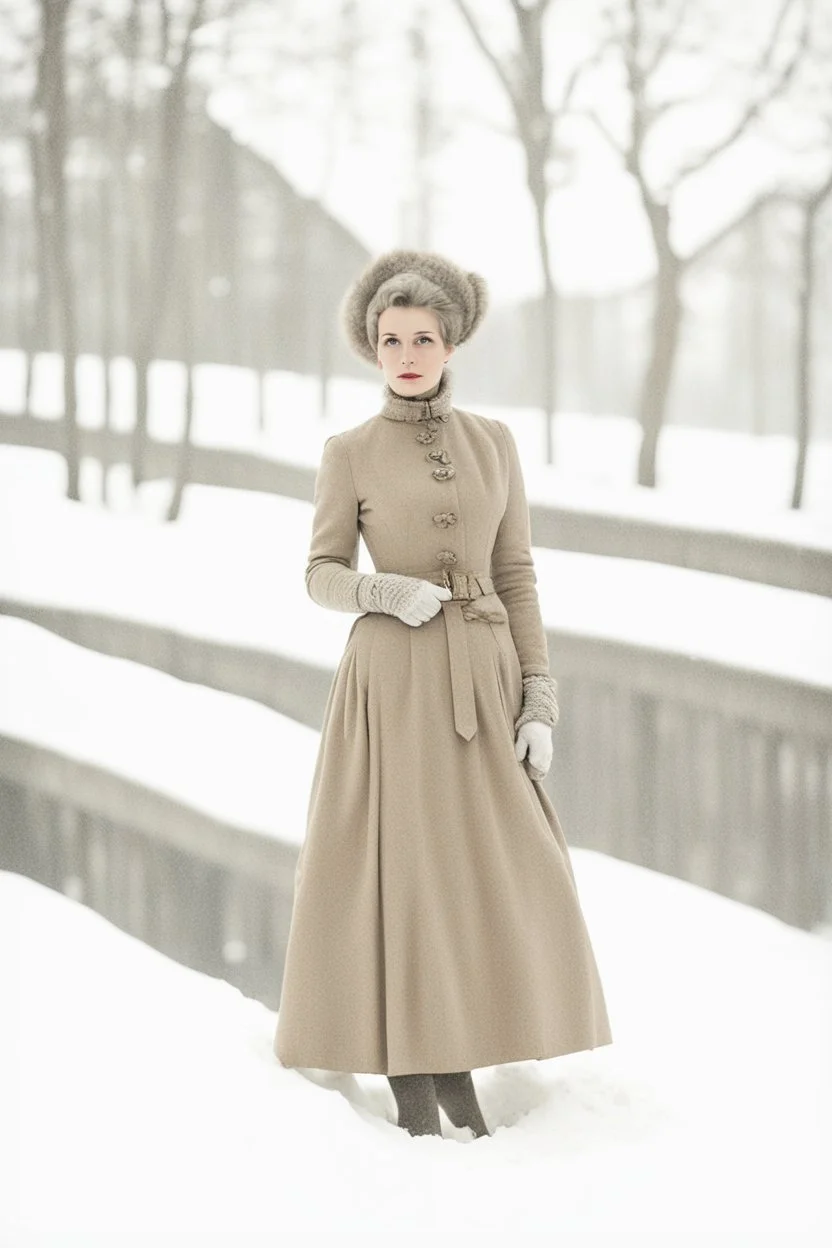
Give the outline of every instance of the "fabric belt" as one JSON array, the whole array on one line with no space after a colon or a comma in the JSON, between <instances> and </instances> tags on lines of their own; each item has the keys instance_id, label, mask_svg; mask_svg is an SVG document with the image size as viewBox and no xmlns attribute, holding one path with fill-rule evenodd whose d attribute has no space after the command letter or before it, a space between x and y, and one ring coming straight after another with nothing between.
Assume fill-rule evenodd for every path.
<instances>
[{"instance_id":1,"label":"fabric belt","mask_svg":"<svg viewBox=\"0 0 832 1248\"><path fill-rule=\"evenodd\" d=\"M455 725L456 731L468 741L475 735L477 728L473 677L465 622L470 620L503 621L507 619L505 608L495 594L493 580L489 575L444 569L420 575L431 582L441 584L451 589L452 598L441 603L445 618ZM466 608L467 604L486 595L494 595L496 601L483 605L482 609Z\"/></svg>"}]
</instances>

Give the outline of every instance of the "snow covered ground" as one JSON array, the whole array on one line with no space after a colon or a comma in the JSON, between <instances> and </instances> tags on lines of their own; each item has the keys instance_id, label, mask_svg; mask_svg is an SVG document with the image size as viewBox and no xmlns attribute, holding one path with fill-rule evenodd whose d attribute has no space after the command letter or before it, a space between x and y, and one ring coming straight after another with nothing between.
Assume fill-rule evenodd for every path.
<instances>
[{"instance_id":1,"label":"snow covered ground","mask_svg":"<svg viewBox=\"0 0 832 1248\"><path fill-rule=\"evenodd\" d=\"M832 1147L832 943L704 890L588 851L574 850L579 887L607 993L615 1039L611 1047L541 1063L523 1062L479 1070L475 1076L492 1138L476 1141L444 1120L444 1140L412 1139L396 1127L393 1097L383 1077L282 1069L270 1049L276 1015L223 982L181 967L83 907L28 880L0 871L0 1102L6 1109L0 1121L0 1244L65 1244L69 1233L102 1233L104 1243L181 1243L185 1231L213 1232L210 1242L233 1245L244 1232L318 1232L382 1243L405 1228L445 1244L489 1230L521 1245L557 1231L559 1243L620 1243L622 1234L656 1232L656 1243L746 1243L826 1245L832 1229L828 1179ZM261 706L79 647L27 621L0 617L0 732L99 764L236 825L299 845L318 734Z\"/></svg>"},{"instance_id":2,"label":"snow covered ground","mask_svg":"<svg viewBox=\"0 0 832 1248\"><path fill-rule=\"evenodd\" d=\"M25 620L0 615L0 737L37 744L64 757L93 764L235 826L299 847L304 835L307 804L320 733L254 701L178 679L134 662L97 653Z\"/></svg>"},{"instance_id":3,"label":"snow covered ground","mask_svg":"<svg viewBox=\"0 0 832 1248\"><path fill-rule=\"evenodd\" d=\"M754 910L646 870L576 849L575 867L610 1006L615 1044L594 1052L481 1069L474 1074L492 1137L480 1140L443 1120L444 1138L412 1137L396 1126L393 1097L383 1076L283 1069L271 1051L275 1014L223 982L174 963L75 901L12 873L0 872L0 1069L3 1244L183 1244L177 1232L214 1232L209 1243L236 1244L243 1232L272 1231L290 1245L300 1231L361 1236L361 1242L401 1242L403 1230L425 1233L402 1242L455 1244L491 1230L499 1243L560 1243L619 1243L625 1233L658 1232L655 1243L751 1243L827 1246L832 1229L828 1176L832 1162L832 945ZM101 1241L62 1235L103 1231ZM57 1233L30 1241L27 1230Z\"/></svg>"}]
</instances>

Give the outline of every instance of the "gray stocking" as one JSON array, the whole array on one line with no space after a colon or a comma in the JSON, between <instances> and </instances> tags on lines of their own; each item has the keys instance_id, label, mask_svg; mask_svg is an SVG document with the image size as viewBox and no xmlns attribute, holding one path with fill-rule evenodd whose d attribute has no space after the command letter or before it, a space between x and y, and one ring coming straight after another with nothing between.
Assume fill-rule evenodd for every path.
<instances>
[{"instance_id":1,"label":"gray stocking","mask_svg":"<svg viewBox=\"0 0 832 1248\"><path fill-rule=\"evenodd\" d=\"M438 1103L454 1126L471 1128L477 1138L491 1134L484 1120L477 1098L470 1070L452 1073L439 1073L433 1075Z\"/></svg>"},{"instance_id":2,"label":"gray stocking","mask_svg":"<svg viewBox=\"0 0 832 1248\"><path fill-rule=\"evenodd\" d=\"M395 1097L398 1109L398 1125L408 1130L411 1135L435 1134L441 1136L441 1127L434 1078L431 1074L414 1074L392 1075L387 1076Z\"/></svg>"}]
</instances>

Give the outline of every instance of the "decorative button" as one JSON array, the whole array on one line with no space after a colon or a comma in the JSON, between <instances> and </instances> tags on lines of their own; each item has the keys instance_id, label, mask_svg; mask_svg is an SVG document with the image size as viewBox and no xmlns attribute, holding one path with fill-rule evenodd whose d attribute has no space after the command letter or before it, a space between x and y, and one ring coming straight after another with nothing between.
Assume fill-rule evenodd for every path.
<instances>
[{"instance_id":1,"label":"decorative button","mask_svg":"<svg viewBox=\"0 0 832 1248\"><path fill-rule=\"evenodd\" d=\"M451 479L455 474L455 468L449 465L447 466L440 466L433 470L432 476L439 481L443 481Z\"/></svg>"},{"instance_id":2,"label":"decorative button","mask_svg":"<svg viewBox=\"0 0 832 1248\"><path fill-rule=\"evenodd\" d=\"M447 550L442 550L437 553L437 560L444 565L451 565L457 562L457 556L453 551Z\"/></svg>"},{"instance_id":3,"label":"decorative button","mask_svg":"<svg viewBox=\"0 0 832 1248\"><path fill-rule=\"evenodd\" d=\"M447 450L443 448L438 448L427 453L426 459L430 461L437 461L444 465L450 464L450 456Z\"/></svg>"},{"instance_id":4,"label":"decorative button","mask_svg":"<svg viewBox=\"0 0 832 1248\"><path fill-rule=\"evenodd\" d=\"M415 435L416 440L423 444L429 444L436 440L437 436L438 436L436 432L432 432L428 430L424 430Z\"/></svg>"},{"instance_id":5,"label":"decorative button","mask_svg":"<svg viewBox=\"0 0 832 1248\"><path fill-rule=\"evenodd\" d=\"M433 522L441 527L445 528L449 526L455 525L457 521L457 514L449 511L444 513L438 513L433 516Z\"/></svg>"}]
</instances>

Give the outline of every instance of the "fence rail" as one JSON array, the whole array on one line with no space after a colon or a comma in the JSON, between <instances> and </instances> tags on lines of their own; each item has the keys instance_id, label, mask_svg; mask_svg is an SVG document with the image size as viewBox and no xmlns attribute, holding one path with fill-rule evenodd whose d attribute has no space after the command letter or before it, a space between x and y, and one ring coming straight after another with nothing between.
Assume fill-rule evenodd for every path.
<instances>
[{"instance_id":1,"label":"fence rail","mask_svg":"<svg viewBox=\"0 0 832 1248\"><path fill-rule=\"evenodd\" d=\"M293 846L213 817L126 777L35 744L0 736L0 868L20 872L89 906L121 928L186 965L228 981L275 1010L278 1006L293 897L293 881L297 853Z\"/></svg>"},{"instance_id":2,"label":"fence rail","mask_svg":"<svg viewBox=\"0 0 832 1248\"><path fill-rule=\"evenodd\" d=\"M543 504L532 501L529 506L533 544L546 548L642 560L725 575L794 590L832 596L832 549L766 536L697 528L693 525L630 515L620 516L557 503ZM188 449L188 483L273 493L312 502L316 469L247 452L191 445ZM65 432L62 422L0 413L0 443L62 451ZM107 465L130 462L132 451L131 433L83 428L79 430L80 454ZM144 474L147 479L174 479L181 450L177 445L149 439Z\"/></svg>"},{"instance_id":3,"label":"fence rail","mask_svg":"<svg viewBox=\"0 0 832 1248\"><path fill-rule=\"evenodd\" d=\"M561 717L555 736L555 761L546 783L570 842L678 876L764 909L807 930L832 918L832 689L623 642L547 630L553 669L559 678ZM21 615L85 646L161 669L174 676L251 698L312 727L319 728L334 670L269 652L226 645L147 624L5 601L0 610ZM62 788L67 775L47 791L94 816L117 822L120 809L128 812L133 827L139 802L100 806L94 784ZM174 808L147 818L148 835L160 837L186 853L203 855L201 835L178 842ZM38 763L5 778L42 792L52 771ZM223 856L222 838L212 837L210 854Z\"/></svg>"}]
</instances>

